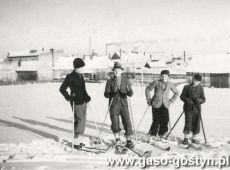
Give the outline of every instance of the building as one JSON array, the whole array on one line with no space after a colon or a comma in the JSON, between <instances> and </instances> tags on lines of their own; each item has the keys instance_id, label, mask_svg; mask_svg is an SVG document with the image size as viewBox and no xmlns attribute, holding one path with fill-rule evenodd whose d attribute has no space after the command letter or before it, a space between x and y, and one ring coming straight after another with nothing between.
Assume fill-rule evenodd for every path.
<instances>
[{"instance_id":1,"label":"building","mask_svg":"<svg viewBox=\"0 0 230 170\"><path fill-rule=\"evenodd\" d=\"M220 88L229 88L230 86L230 66L229 68L230 62L230 56L227 54L224 54L220 55L211 55L195 56L191 61L186 70L186 73L188 77L188 81L191 82L194 74L199 73L203 78L202 83L204 86Z\"/></svg>"}]
</instances>

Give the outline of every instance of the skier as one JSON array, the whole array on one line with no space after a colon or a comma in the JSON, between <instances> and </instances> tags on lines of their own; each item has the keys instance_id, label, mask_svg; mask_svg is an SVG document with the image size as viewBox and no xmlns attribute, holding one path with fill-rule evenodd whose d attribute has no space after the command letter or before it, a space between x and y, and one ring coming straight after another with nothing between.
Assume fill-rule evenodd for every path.
<instances>
[{"instance_id":1,"label":"skier","mask_svg":"<svg viewBox=\"0 0 230 170\"><path fill-rule=\"evenodd\" d=\"M169 110L170 104L175 102L175 101L179 95L179 93L176 87L173 83L168 80L169 78L169 74L170 74L168 70L162 70L161 73L161 79L157 80L154 80L150 85L146 87L145 92L148 106L152 106L152 117L153 121L151 125L150 129L148 133L149 139L149 143L153 143L156 138L156 135L159 135L162 140L167 133L168 129L169 115ZM171 91L175 94L169 99L169 92ZM150 92L154 89L154 96L151 98Z\"/></svg>"},{"instance_id":2,"label":"skier","mask_svg":"<svg viewBox=\"0 0 230 170\"><path fill-rule=\"evenodd\" d=\"M60 91L67 101L70 101L72 109L74 109L74 143L78 145L81 141L80 140L80 135L84 134L86 118L86 114L87 104L91 99L86 90L85 83L83 75L83 68L85 65L84 61L80 58L75 58L73 62L73 65L74 69L71 73L67 75L64 81L60 87ZM68 86L70 89L70 95L67 91Z\"/></svg>"},{"instance_id":3,"label":"skier","mask_svg":"<svg viewBox=\"0 0 230 170\"><path fill-rule=\"evenodd\" d=\"M116 147L118 148L122 146L122 145L119 132L120 132L119 120L119 116L121 117L124 129L125 129L126 141L126 146L130 148L134 147L134 144L132 140L132 134L133 134L131 121L130 120L130 113L129 115L127 96L133 96L133 92L130 81L126 75L122 74L123 72L123 68L121 64L117 62L115 62L113 69L114 76L108 80L105 88L104 97L109 98L110 114L110 118L112 123L111 128L114 134L114 135L116 142Z\"/></svg>"},{"instance_id":4,"label":"skier","mask_svg":"<svg viewBox=\"0 0 230 170\"><path fill-rule=\"evenodd\" d=\"M182 143L187 144L191 143L199 144L199 140L197 139L197 135L198 135L200 131L201 105L202 104L206 101L203 88L200 84L200 83L202 79L201 75L197 74L195 74L193 78L193 80L191 84L187 85L184 86L182 93L180 97L181 99L184 103L184 107L183 107L185 114L185 124L183 134L184 132L184 139Z\"/></svg>"}]
</instances>

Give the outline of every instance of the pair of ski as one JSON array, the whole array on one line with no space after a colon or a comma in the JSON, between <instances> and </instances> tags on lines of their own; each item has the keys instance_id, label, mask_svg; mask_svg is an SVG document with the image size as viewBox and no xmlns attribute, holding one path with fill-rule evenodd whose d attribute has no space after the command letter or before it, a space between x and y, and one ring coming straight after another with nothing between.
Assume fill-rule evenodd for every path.
<instances>
[{"instance_id":1,"label":"pair of ski","mask_svg":"<svg viewBox=\"0 0 230 170\"><path fill-rule=\"evenodd\" d=\"M124 144L120 145L116 145L115 143L114 147L116 148L115 153L118 154L125 154L129 151L127 150L130 150L134 153L138 155L140 157L144 157L146 158L151 156L152 152L153 151L147 150L143 150L134 145L133 147L126 147Z\"/></svg>"},{"instance_id":2,"label":"pair of ski","mask_svg":"<svg viewBox=\"0 0 230 170\"><path fill-rule=\"evenodd\" d=\"M167 141L163 141L160 139L154 138L156 139L151 140L151 141L150 143L149 138L146 134L145 136L139 138L139 141L146 143L147 143L162 150L169 151L170 149L170 147Z\"/></svg>"},{"instance_id":3,"label":"pair of ski","mask_svg":"<svg viewBox=\"0 0 230 170\"><path fill-rule=\"evenodd\" d=\"M191 148L195 150L202 150L201 145L201 144L192 143L184 144L182 140L180 138L178 141L178 146L181 148L186 149L190 149Z\"/></svg>"},{"instance_id":4,"label":"pair of ski","mask_svg":"<svg viewBox=\"0 0 230 170\"><path fill-rule=\"evenodd\" d=\"M87 152L95 153L96 154L105 153L112 147L108 146L107 148L93 147L89 146L85 146L85 144L81 143L77 145L74 144L74 149ZM72 146L72 142L68 140L64 139L63 140L62 138L61 143L71 148Z\"/></svg>"}]
</instances>

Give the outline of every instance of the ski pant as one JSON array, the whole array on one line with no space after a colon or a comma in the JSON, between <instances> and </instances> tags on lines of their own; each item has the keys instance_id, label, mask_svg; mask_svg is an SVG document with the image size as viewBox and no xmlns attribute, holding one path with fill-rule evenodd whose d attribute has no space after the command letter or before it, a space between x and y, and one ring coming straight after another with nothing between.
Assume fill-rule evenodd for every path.
<instances>
[{"instance_id":1,"label":"ski pant","mask_svg":"<svg viewBox=\"0 0 230 170\"><path fill-rule=\"evenodd\" d=\"M194 135L200 133L200 112L197 110L190 108L192 109L187 109L185 112L185 122L184 131L182 131L186 134L188 134L193 133Z\"/></svg>"},{"instance_id":2,"label":"ski pant","mask_svg":"<svg viewBox=\"0 0 230 170\"><path fill-rule=\"evenodd\" d=\"M75 136L76 138L79 134L83 134L85 129L86 117L86 113L87 105L85 102L84 104L76 105L74 105L74 130Z\"/></svg>"},{"instance_id":3,"label":"ski pant","mask_svg":"<svg viewBox=\"0 0 230 170\"><path fill-rule=\"evenodd\" d=\"M160 108L156 108L152 107L152 119L153 121L150 128L149 133L151 135L157 136L156 135L158 134L160 136L164 135L168 130L169 115L169 111L168 108L166 108L163 104Z\"/></svg>"},{"instance_id":4,"label":"ski pant","mask_svg":"<svg viewBox=\"0 0 230 170\"><path fill-rule=\"evenodd\" d=\"M128 105L126 104L124 104L120 101L115 104L111 106L110 111L110 118L112 123L111 128L114 134L120 132L121 128L120 130L119 120L119 116L121 116L122 123L125 130L125 135L128 136L132 135L133 134L132 130L132 126L129 113Z\"/></svg>"}]
</instances>

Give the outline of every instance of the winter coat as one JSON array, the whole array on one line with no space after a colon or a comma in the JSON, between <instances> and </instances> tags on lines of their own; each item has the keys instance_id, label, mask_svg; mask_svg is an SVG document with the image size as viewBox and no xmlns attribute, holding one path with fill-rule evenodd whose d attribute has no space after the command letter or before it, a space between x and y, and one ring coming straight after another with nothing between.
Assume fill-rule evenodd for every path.
<instances>
[{"instance_id":1,"label":"winter coat","mask_svg":"<svg viewBox=\"0 0 230 170\"><path fill-rule=\"evenodd\" d=\"M203 104L206 100L204 93L203 87L199 84L194 89L192 84L188 84L190 85L185 85L183 89L182 93L180 97L181 99L184 103L184 107L183 107L185 112L195 111L196 112L201 112L201 104Z\"/></svg>"},{"instance_id":2,"label":"winter coat","mask_svg":"<svg viewBox=\"0 0 230 170\"><path fill-rule=\"evenodd\" d=\"M67 75L59 90L61 90L60 91L67 101L74 101L76 105L80 105L86 102L90 101L90 96L87 94L85 86L85 82L82 74L78 73L75 71L74 71ZM70 89L70 96L69 93L67 91L68 86Z\"/></svg>"},{"instance_id":3,"label":"winter coat","mask_svg":"<svg viewBox=\"0 0 230 170\"><path fill-rule=\"evenodd\" d=\"M107 81L104 93L104 96L107 98L109 98L109 104L111 101L113 97L113 103L112 101L111 107L112 107L117 104L118 104L119 100L121 102L123 106L128 106L127 97L128 96L133 96L133 91L131 85L130 79L125 75L122 75L121 79L121 83L120 87L117 87L117 78L115 77L112 78Z\"/></svg>"},{"instance_id":4,"label":"winter coat","mask_svg":"<svg viewBox=\"0 0 230 170\"><path fill-rule=\"evenodd\" d=\"M169 108L170 104L174 102L176 102L175 101L179 95L179 93L176 87L173 82L168 81L165 86L162 80L154 80L150 85L146 87L145 92L147 101L151 100L151 103L152 107L156 108L160 108L162 105L162 104L167 108ZM171 99L169 99L169 92L172 91L174 93ZM154 88L154 95L152 99L150 93Z\"/></svg>"}]
</instances>

